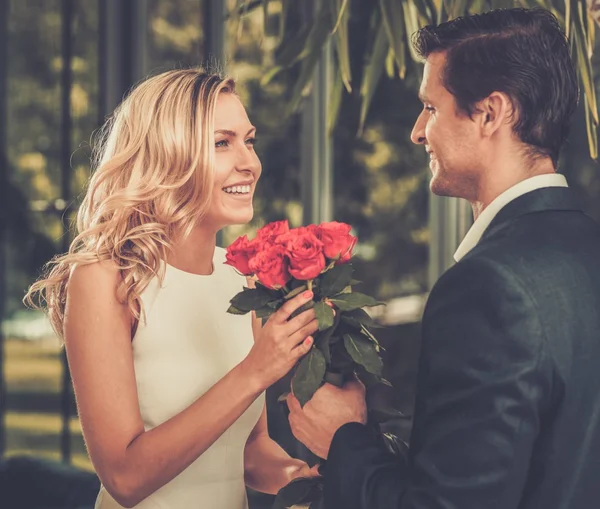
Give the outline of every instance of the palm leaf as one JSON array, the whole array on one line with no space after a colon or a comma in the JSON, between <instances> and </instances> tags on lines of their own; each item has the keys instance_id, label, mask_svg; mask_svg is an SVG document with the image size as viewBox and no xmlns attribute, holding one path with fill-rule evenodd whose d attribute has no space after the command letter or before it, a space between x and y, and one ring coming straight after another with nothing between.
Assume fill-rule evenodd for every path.
<instances>
[{"instance_id":1,"label":"palm leaf","mask_svg":"<svg viewBox=\"0 0 600 509\"><path fill-rule=\"evenodd\" d=\"M359 133L363 130L374 93L385 68L390 78L398 69L398 76L405 78L407 46L409 55L416 61L420 60L411 42L411 36L427 23L439 23L447 19L468 13L472 14L494 8L504 8L517 6L530 7L543 7L551 11L559 19L569 37L573 57L577 65L585 97L587 131L591 154L597 154L597 127L599 119L591 58L596 34L596 24L600 24L600 0L377 0L375 22L369 29L373 31L373 50L363 69L360 95L362 100ZM301 62L300 75L293 91L290 110L296 110L311 83L316 65L329 38L333 36L337 61L337 73L339 77L332 84L330 105L328 113L328 128L330 132L335 125L344 88L350 93L352 84L349 51L349 22L352 5L351 0L318 0L319 11L313 19L301 26L293 37L285 38L286 20L290 15L290 9L297 6L296 0L279 0L281 7L279 34L281 42L273 67L265 73L261 83L267 83L283 69ZM266 26L271 0L235 0L229 19L241 27L241 20L246 13L262 5Z\"/></svg>"},{"instance_id":2,"label":"palm leaf","mask_svg":"<svg viewBox=\"0 0 600 509\"><path fill-rule=\"evenodd\" d=\"M391 50L392 51L399 69L399 73L402 77L406 71L405 56L405 29L404 16L402 4L395 0L379 0L379 5L382 17L382 22L386 32ZM388 66L388 75L394 75L389 70L389 63Z\"/></svg>"},{"instance_id":3,"label":"palm leaf","mask_svg":"<svg viewBox=\"0 0 600 509\"><path fill-rule=\"evenodd\" d=\"M585 103L585 110L586 126L587 132L591 158L595 160L598 158L598 148L597 125L592 116L592 110L588 104L587 95L584 99Z\"/></svg>"},{"instance_id":4,"label":"palm leaf","mask_svg":"<svg viewBox=\"0 0 600 509\"><path fill-rule=\"evenodd\" d=\"M334 20L334 25L333 30L336 50L338 58L339 70L344 85L349 94L351 91L351 75L349 51L348 32L349 8L348 10L349 0L330 0L332 20Z\"/></svg>"},{"instance_id":5,"label":"palm leaf","mask_svg":"<svg viewBox=\"0 0 600 509\"><path fill-rule=\"evenodd\" d=\"M412 37L412 35L418 31L421 26L420 24L418 11L413 1L403 0L402 4L404 17L406 28L406 33L408 38ZM413 60L418 61L420 60L420 58L412 44L409 44L408 47Z\"/></svg>"},{"instance_id":6,"label":"palm leaf","mask_svg":"<svg viewBox=\"0 0 600 509\"><path fill-rule=\"evenodd\" d=\"M329 108L327 118L328 125L327 127L329 135L331 134L336 125L342 99L344 86L340 75L338 72L333 81L330 93Z\"/></svg>"},{"instance_id":7,"label":"palm leaf","mask_svg":"<svg viewBox=\"0 0 600 509\"><path fill-rule=\"evenodd\" d=\"M591 62L586 50L586 37L581 9L578 9L577 16L573 16L573 34L575 41L575 48L577 61L588 105L595 125L598 125L598 116L597 107Z\"/></svg>"},{"instance_id":8,"label":"palm leaf","mask_svg":"<svg viewBox=\"0 0 600 509\"><path fill-rule=\"evenodd\" d=\"M386 57L390 46L384 25L380 25L376 37L371 57L364 72L360 93L362 98L360 117L359 132L363 130L367 114L376 88L385 66Z\"/></svg>"}]
</instances>

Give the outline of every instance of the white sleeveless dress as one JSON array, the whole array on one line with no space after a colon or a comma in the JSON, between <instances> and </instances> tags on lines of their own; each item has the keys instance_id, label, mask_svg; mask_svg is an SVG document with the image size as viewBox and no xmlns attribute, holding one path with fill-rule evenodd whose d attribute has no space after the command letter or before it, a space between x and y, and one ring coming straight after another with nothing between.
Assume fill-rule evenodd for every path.
<instances>
[{"instance_id":1,"label":"white sleeveless dress","mask_svg":"<svg viewBox=\"0 0 600 509\"><path fill-rule=\"evenodd\" d=\"M243 316L227 314L230 299L241 290L246 280L231 267L224 264L226 251L218 247L215 252L213 273L209 276L194 275L167 265L163 286L155 278L142 295L147 321L140 323L132 343L139 404L145 429L149 430L163 423L189 406L207 391L247 355L254 343L250 315ZM137 505L135 509L247 509L248 505L244 480L243 452L248 436L260 417L264 404L263 393L248 409L216 442L182 473ZM102 486L94 509L118 509L122 508Z\"/></svg>"}]
</instances>

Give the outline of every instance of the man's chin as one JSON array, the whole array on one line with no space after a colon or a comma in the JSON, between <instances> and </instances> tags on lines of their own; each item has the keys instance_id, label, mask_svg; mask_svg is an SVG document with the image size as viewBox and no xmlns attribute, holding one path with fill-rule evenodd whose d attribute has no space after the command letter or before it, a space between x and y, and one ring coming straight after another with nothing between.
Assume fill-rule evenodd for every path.
<instances>
[{"instance_id":1,"label":"man's chin","mask_svg":"<svg viewBox=\"0 0 600 509\"><path fill-rule=\"evenodd\" d=\"M437 178L435 174L430 182L430 191L434 194L438 196L445 197L453 197L454 195L452 192L451 187L448 183L443 181L444 180Z\"/></svg>"}]
</instances>

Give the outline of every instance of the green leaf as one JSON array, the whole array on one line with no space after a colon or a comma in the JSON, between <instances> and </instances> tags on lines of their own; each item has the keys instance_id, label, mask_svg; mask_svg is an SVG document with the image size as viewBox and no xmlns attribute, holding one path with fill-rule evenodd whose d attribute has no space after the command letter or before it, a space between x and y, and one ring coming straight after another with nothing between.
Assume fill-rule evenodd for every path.
<instances>
[{"instance_id":1,"label":"green leaf","mask_svg":"<svg viewBox=\"0 0 600 509\"><path fill-rule=\"evenodd\" d=\"M335 22L333 29L335 45L338 58L339 71L344 85L349 94L352 90L351 83L351 75L348 38L349 0L330 0L332 18Z\"/></svg>"},{"instance_id":2,"label":"green leaf","mask_svg":"<svg viewBox=\"0 0 600 509\"><path fill-rule=\"evenodd\" d=\"M290 319L295 317L304 312L314 307L315 304L313 300L311 300L306 303L298 308L290 315Z\"/></svg>"},{"instance_id":3,"label":"green leaf","mask_svg":"<svg viewBox=\"0 0 600 509\"><path fill-rule=\"evenodd\" d=\"M316 67L320 57L320 53L315 52L306 57L302 62L302 65L300 73L292 92L292 97L288 109L288 115L297 110L303 98L307 93L307 87L312 81Z\"/></svg>"},{"instance_id":4,"label":"green leaf","mask_svg":"<svg viewBox=\"0 0 600 509\"><path fill-rule=\"evenodd\" d=\"M467 4L467 0L453 0L450 5L448 1L448 12L451 18L455 18L464 15L466 8Z\"/></svg>"},{"instance_id":5,"label":"green leaf","mask_svg":"<svg viewBox=\"0 0 600 509\"><path fill-rule=\"evenodd\" d=\"M361 324L361 332L366 336L376 345L378 349L383 349L376 338L365 326Z\"/></svg>"},{"instance_id":6,"label":"green leaf","mask_svg":"<svg viewBox=\"0 0 600 509\"><path fill-rule=\"evenodd\" d=\"M322 301L316 303L314 307L315 312L319 327L319 331L323 331L333 326L334 322L334 312L332 308L324 302Z\"/></svg>"},{"instance_id":7,"label":"green leaf","mask_svg":"<svg viewBox=\"0 0 600 509\"><path fill-rule=\"evenodd\" d=\"M352 292L354 293L339 294L330 299L340 311L349 311L361 308L367 306L375 306L385 304L380 302L367 295L357 292Z\"/></svg>"},{"instance_id":8,"label":"green leaf","mask_svg":"<svg viewBox=\"0 0 600 509\"><path fill-rule=\"evenodd\" d=\"M252 289L245 288L242 292L239 293L231 299L230 303L236 308L243 311L249 311L258 309L264 307L269 302L273 300L273 296L258 288Z\"/></svg>"},{"instance_id":9,"label":"green leaf","mask_svg":"<svg viewBox=\"0 0 600 509\"><path fill-rule=\"evenodd\" d=\"M382 382L383 378L377 375L373 374L369 372L362 366L358 366L355 372L360 381L364 384L367 389L379 384Z\"/></svg>"},{"instance_id":10,"label":"green leaf","mask_svg":"<svg viewBox=\"0 0 600 509\"><path fill-rule=\"evenodd\" d=\"M342 78L339 71L334 78L331 88L329 105L329 109L327 117L327 126L328 132L331 136L334 130L338 118L343 92L343 85Z\"/></svg>"},{"instance_id":11,"label":"green leaf","mask_svg":"<svg viewBox=\"0 0 600 509\"><path fill-rule=\"evenodd\" d=\"M404 18L406 26L406 33L411 35L418 31L420 27L419 17L419 13L415 4L414 1L410 1L404 0L402 3L404 14ZM413 60L418 62L420 58L412 44L408 44L409 51ZM442 11L441 6L441 0L439 2L440 6L439 11L440 15Z\"/></svg>"},{"instance_id":12,"label":"green leaf","mask_svg":"<svg viewBox=\"0 0 600 509\"><path fill-rule=\"evenodd\" d=\"M359 134L363 131L367 115L371 102L385 66L386 59L389 48L389 44L385 28L382 23L378 30L376 37L372 53L364 72L360 93L362 98L359 129Z\"/></svg>"},{"instance_id":13,"label":"green leaf","mask_svg":"<svg viewBox=\"0 0 600 509\"><path fill-rule=\"evenodd\" d=\"M265 294L270 296L274 299L280 299L283 297L283 293L281 289L272 289L268 288L258 281L256 283L256 289Z\"/></svg>"},{"instance_id":14,"label":"green leaf","mask_svg":"<svg viewBox=\"0 0 600 509\"><path fill-rule=\"evenodd\" d=\"M576 50L579 69L581 73L581 77L585 92L595 125L599 124L593 77L593 72L590 59L586 50L586 37L581 12L578 12L578 16L574 16L574 33L576 41Z\"/></svg>"},{"instance_id":15,"label":"green leaf","mask_svg":"<svg viewBox=\"0 0 600 509\"><path fill-rule=\"evenodd\" d=\"M349 323L353 325L357 325L359 329L361 324L367 327L382 328L382 326L373 320L373 319L367 312L362 309L357 309L349 311L343 313L341 319L347 323Z\"/></svg>"},{"instance_id":16,"label":"green leaf","mask_svg":"<svg viewBox=\"0 0 600 509\"><path fill-rule=\"evenodd\" d=\"M331 351L331 361L330 366L332 371L336 371L343 374L350 373L354 371L356 365L354 360L347 351L344 345L343 341L339 341L335 336L330 339ZM336 340L334 344L334 339Z\"/></svg>"},{"instance_id":17,"label":"green leaf","mask_svg":"<svg viewBox=\"0 0 600 509\"><path fill-rule=\"evenodd\" d=\"M355 362L361 365L369 372L376 375L381 376L383 365L381 360L375 348L375 345L362 336L357 334L344 334L344 345L346 350Z\"/></svg>"},{"instance_id":18,"label":"green leaf","mask_svg":"<svg viewBox=\"0 0 600 509\"><path fill-rule=\"evenodd\" d=\"M260 80L260 83L263 87L269 84L280 72L284 70L284 67L280 66L275 66L269 70L264 74Z\"/></svg>"},{"instance_id":19,"label":"green leaf","mask_svg":"<svg viewBox=\"0 0 600 509\"><path fill-rule=\"evenodd\" d=\"M382 16L382 22L387 34L390 48L394 55L399 71L400 77L404 77L406 69L405 54L405 28L404 15L401 1L397 0L379 0L379 4Z\"/></svg>"},{"instance_id":20,"label":"green leaf","mask_svg":"<svg viewBox=\"0 0 600 509\"><path fill-rule=\"evenodd\" d=\"M330 348L331 334L323 334L315 338L315 345L323 355L325 359L327 365L331 363L331 352Z\"/></svg>"},{"instance_id":21,"label":"green leaf","mask_svg":"<svg viewBox=\"0 0 600 509\"><path fill-rule=\"evenodd\" d=\"M327 365L330 365L332 361L331 354L331 345L335 344L335 342L339 341L340 337L334 337L333 334L336 330L340 322L341 313L334 314L333 325L327 329L321 332L317 332L315 336L315 344L323 354L325 358Z\"/></svg>"},{"instance_id":22,"label":"green leaf","mask_svg":"<svg viewBox=\"0 0 600 509\"><path fill-rule=\"evenodd\" d=\"M269 305L268 305L256 310L255 311L257 318L267 318L271 316L276 310L277 309L275 309Z\"/></svg>"},{"instance_id":23,"label":"green leaf","mask_svg":"<svg viewBox=\"0 0 600 509\"><path fill-rule=\"evenodd\" d=\"M286 22L287 16L289 9L289 4L292 0L281 0L281 12L279 18L279 41L283 41L286 35Z\"/></svg>"},{"instance_id":24,"label":"green leaf","mask_svg":"<svg viewBox=\"0 0 600 509\"><path fill-rule=\"evenodd\" d=\"M306 43L305 50L307 54L302 60L300 75L299 76L292 92L292 97L288 109L288 113L296 111L312 80L316 66L322 54L323 48L329 37L330 33L330 14L327 6L323 5L315 19L315 22L307 38Z\"/></svg>"},{"instance_id":25,"label":"green leaf","mask_svg":"<svg viewBox=\"0 0 600 509\"><path fill-rule=\"evenodd\" d=\"M319 349L313 347L308 354L303 357L299 364L295 374L292 380L292 387L294 394L299 401L302 407L309 401L320 386L324 376L326 367L325 358Z\"/></svg>"},{"instance_id":26,"label":"green leaf","mask_svg":"<svg viewBox=\"0 0 600 509\"><path fill-rule=\"evenodd\" d=\"M275 65L282 68L288 68L301 59L305 57L308 53L307 41L311 30L311 26L302 26L299 31L287 40L282 43L275 54Z\"/></svg>"},{"instance_id":27,"label":"green leaf","mask_svg":"<svg viewBox=\"0 0 600 509\"><path fill-rule=\"evenodd\" d=\"M285 300L288 300L298 295L307 289L307 285L303 284L302 285L294 289L284 296Z\"/></svg>"},{"instance_id":28,"label":"green leaf","mask_svg":"<svg viewBox=\"0 0 600 509\"><path fill-rule=\"evenodd\" d=\"M250 311L247 311L241 310L232 305L228 307L227 313L228 313L236 315L244 315L248 313Z\"/></svg>"},{"instance_id":29,"label":"green leaf","mask_svg":"<svg viewBox=\"0 0 600 509\"><path fill-rule=\"evenodd\" d=\"M585 106L585 112L586 126L588 138L588 142L590 151L590 155L592 159L596 160L598 157L598 142L597 127L594 122L589 104L586 96L584 96Z\"/></svg>"},{"instance_id":30,"label":"green leaf","mask_svg":"<svg viewBox=\"0 0 600 509\"><path fill-rule=\"evenodd\" d=\"M323 274L321 278L320 288L320 292L323 297L332 297L340 293L350 283L354 270L351 264L336 265L331 269Z\"/></svg>"},{"instance_id":31,"label":"green leaf","mask_svg":"<svg viewBox=\"0 0 600 509\"><path fill-rule=\"evenodd\" d=\"M391 79L395 76L395 58L393 50L390 48L387 55L386 60L385 67L387 76Z\"/></svg>"}]
</instances>

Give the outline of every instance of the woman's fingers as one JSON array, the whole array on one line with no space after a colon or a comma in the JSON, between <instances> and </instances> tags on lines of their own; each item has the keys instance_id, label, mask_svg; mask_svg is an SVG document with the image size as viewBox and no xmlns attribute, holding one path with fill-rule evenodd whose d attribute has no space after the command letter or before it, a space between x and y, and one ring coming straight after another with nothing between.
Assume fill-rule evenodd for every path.
<instances>
[{"instance_id":1,"label":"woman's fingers","mask_svg":"<svg viewBox=\"0 0 600 509\"><path fill-rule=\"evenodd\" d=\"M304 339L299 345L292 349L292 353L296 356L296 359L303 356L309 352L313 345L314 339L310 336Z\"/></svg>"},{"instance_id":2,"label":"woman's fingers","mask_svg":"<svg viewBox=\"0 0 600 509\"><path fill-rule=\"evenodd\" d=\"M289 337L289 344L291 348L302 343L306 338L313 335L318 329L318 320L314 319L291 335Z\"/></svg>"},{"instance_id":3,"label":"woman's fingers","mask_svg":"<svg viewBox=\"0 0 600 509\"><path fill-rule=\"evenodd\" d=\"M303 305L311 301L313 297L313 291L306 291L284 303L278 311L272 315L276 322L281 324L286 322L295 311Z\"/></svg>"}]
</instances>

